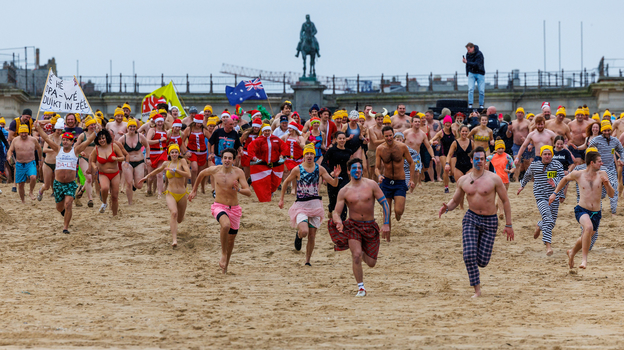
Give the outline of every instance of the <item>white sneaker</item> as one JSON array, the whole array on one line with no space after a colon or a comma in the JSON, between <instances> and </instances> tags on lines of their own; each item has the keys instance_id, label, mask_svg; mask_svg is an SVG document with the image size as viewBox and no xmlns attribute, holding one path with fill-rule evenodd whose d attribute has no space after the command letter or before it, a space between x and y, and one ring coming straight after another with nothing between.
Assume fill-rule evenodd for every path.
<instances>
[{"instance_id":1,"label":"white sneaker","mask_svg":"<svg viewBox=\"0 0 624 350\"><path fill-rule=\"evenodd\" d=\"M102 204L99 210L99 213L104 213L106 208L107 208L107 204Z\"/></svg>"},{"instance_id":2,"label":"white sneaker","mask_svg":"<svg viewBox=\"0 0 624 350\"><path fill-rule=\"evenodd\" d=\"M366 296L366 290L364 288L360 288L357 294L356 293L356 297L362 297Z\"/></svg>"},{"instance_id":3,"label":"white sneaker","mask_svg":"<svg viewBox=\"0 0 624 350\"><path fill-rule=\"evenodd\" d=\"M0 190L0 194L2 194L2 190Z\"/></svg>"}]
</instances>

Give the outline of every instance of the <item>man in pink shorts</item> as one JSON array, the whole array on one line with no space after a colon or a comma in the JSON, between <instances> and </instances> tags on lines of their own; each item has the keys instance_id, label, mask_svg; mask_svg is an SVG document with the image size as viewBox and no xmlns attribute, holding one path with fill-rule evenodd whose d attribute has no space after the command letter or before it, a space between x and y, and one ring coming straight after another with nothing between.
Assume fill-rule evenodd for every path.
<instances>
[{"instance_id":1,"label":"man in pink shorts","mask_svg":"<svg viewBox=\"0 0 624 350\"><path fill-rule=\"evenodd\" d=\"M199 173L192 190L188 197L190 202L196 196L198 186L206 176L214 176L216 196L215 201L211 207L211 213L219 223L221 227L220 234L222 253L221 259L219 265L223 273L227 273L227 270L233 249L235 239L239 229L242 210L238 202L238 193L251 197L251 191L249 188L244 172L239 168L232 166L237 152L231 148L227 148L221 152L222 165L212 166L203 170Z\"/></svg>"}]
</instances>

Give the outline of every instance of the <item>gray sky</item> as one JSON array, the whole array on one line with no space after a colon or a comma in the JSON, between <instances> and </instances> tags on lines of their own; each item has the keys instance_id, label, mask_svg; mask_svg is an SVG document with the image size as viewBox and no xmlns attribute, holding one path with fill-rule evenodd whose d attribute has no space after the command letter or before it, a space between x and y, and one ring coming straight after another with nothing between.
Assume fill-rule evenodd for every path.
<instances>
[{"instance_id":1,"label":"gray sky","mask_svg":"<svg viewBox=\"0 0 624 350\"><path fill-rule=\"evenodd\" d=\"M109 60L113 59L113 74L131 75L133 60L138 75L218 75L222 63L267 70L301 72L301 58L294 58L301 25L309 13L317 28L321 57L317 63L317 75L353 76L359 73L364 76L418 74L463 72L462 55L469 40L479 45L485 56L486 71L536 71L543 68L543 20L546 20L547 70L558 70L558 35L557 22L561 20L561 66L566 70L580 70L580 21L584 28L584 66L589 69L597 66L600 57L624 58L624 30L621 25L624 1L454 1L342 1L338 0L288 1L231 0L227 1L132 1L35 1L3 3L4 18L2 48L33 46L40 48L42 63L55 56L60 75L76 75L76 60L80 60L80 75L104 75L109 72ZM30 65L35 61L29 51ZM624 66L622 60L613 65ZM23 59L23 49L18 51Z\"/></svg>"}]
</instances>

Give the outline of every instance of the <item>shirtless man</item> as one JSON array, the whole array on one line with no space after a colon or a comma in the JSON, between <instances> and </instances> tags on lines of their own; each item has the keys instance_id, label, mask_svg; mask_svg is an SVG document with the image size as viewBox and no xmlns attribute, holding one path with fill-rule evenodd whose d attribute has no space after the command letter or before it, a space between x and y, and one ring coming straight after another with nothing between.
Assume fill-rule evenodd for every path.
<instances>
[{"instance_id":1,"label":"shirtless man","mask_svg":"<svg viewBox=\"0 0 624 350\"><path fill-rule=\"evenodd\" d=\"M568 143L572 138L568 125L564 121L566 118L566 112L564 107L560 106L559 107L556 113L556 118L546 121L546 128L556 133L557 135L564 136Z\"/></svg>"},{"instance_id":2,"label":"shirtless man","mask_svg":"<svg viewBox=\"0 0 624 350\"><path fill-rule=\"evenodd\" d=\"M541 107L542 113L541 113L535 116L543 116L546 121L550 120L551 118L551 110L549 102L543 102Z\"/></svg>"},{"instance_id":3,"label":"shirtless man","mask_svg":"<svg viewBox=\"0 0 624 350\"><path fill-rule=\"evenodd\" d=\"M435 161L435 165L438 177L434 179L434 172L433 168L430 163L432 159L426 161L430 158L422 157L424 171L427 171L429 175L431 181L442 181L441 167L440 158L439 160L440 152L440 147L439 143L434 149ZM421 123L426 130L427 135L429 140L433 138L441 129L441 123L433 118L435 113L431 110L425 111L425 123Z\"/></svg>"},{"instance_id":4,"label":"shirtless man","mask_svg":"<svg viewBox=\"0 0 624 350\"><path fill-rule=\"evenodd\" d=\"M371 180L374 180L375 175L374 171L376 160L376 151L379 145L385 142L383 135L381 131L383 126L383 121L384 115L381 113L373 114L374 118L374 125L370 127L368 133L370 138L369 147L366 155L369 167L368 175Z\"/></svg>"},{"instance_id":5,"label":"shirtless man","mask_svg":"<svg viewBox=\"0 0 624 350\"><path fill-rule=\"evenodd\" d=\"M463 257L469 275L470 285L474 287L475 293L472 298L481 296L479 267L483 268L487 266L490 260L498 226L497 207L495 202L497 194L503 204L506 221L504 232L506 233L508 241L513 241L514 235L511 219L511 208L506 189L500 177L493 173L484 169L486 160L485 150L479 146L474 149L471 156L473 163L473 169L471 173L460 178L457 183L457 189L450 203L443 203L439 211L439 218L443 214L456 208L463 200L466 194L469 206L469 210L464 214L462 231L463 239Z\"/></svg>"},{"instance_id":6,"label":"shirtless man","mask_svg":"<svg viewBox=\"0 0 624 350\"><path fill-rule=\"evenodd\" d=\"M374 208L374 198L378 201L383 208L384 220L381 236L389 242L390 238L390 207L380 187L372 180L363 178L363 165L361 159L353 158L347 164L350 176L350 182L339 191L336 207L333 212L333 216L328 225L328 229L336 251L350 249L352 256L352 268L358 287L357 298L366 296L363 280L362 260L370 267L375 267L380 244L379 227L375 221ZM349 217L346 221L342 222L340 215L345 205L348 209Z\"/></svg>"},{"instance_id":7,"label":"shirtless man","mask_svg":"<svg viewBox=\"0 0 624 350\"><path fill-rule=\"evenodd\" d=\"M516 111L516 121L510 123L506 134L508 138L513 136L513 144L512 146L513 156L521 159L522 163L514 173L514 181L518 182L519 173L527 170L534 157L534 152L533 145L529 144L523 154L519 155L518 151L519 151L526 138L529 133L529 123L525 118L525 112L522 107L518 107Z\"/></svg>"},{"instance_id":8,"label":"shirtless man","mask_svg":"<svg viewBox=\"0 0 624 350\"><path fill-rule=\"evenodd\" d=\"M585 141L586 136L586 127L590 124L588 120L586 120L584 114L584 110L580 106L575 113L575 120L571 121L568 125L570 132L571 137L568 142L578 147L583 145ZM583 164L584 152L579 150L575 147L569 147L569 150L575 159L575 164L579 165Z\"/></svg>"},{"instance_id":9,"label":"shirtless man","mask_svg":"<svg viewBox=\"0 0 624 350\"><path fill-rule=\"evenodd\" d=\"M15 152L15 182L18 186L18 192L22 203L25 203L25 182L29 180L30 188L29 195L32 200L36 198L33 192L36 184L37 170L37 166L35 158L35 152L37 152L39 161L43 160L41 146L36 138L29 136L29 128L27 124L21 124L18 130L18 137L13 138L7 154L7 162L12 163L13 152ZM45 134L44 130L40 131Z\"/></svg>"},{"instance_id":10,"label":"shirtless man","mask_svg":"<svg viewBox=\"0 0 624 350\"><path fill-rule=\"evenodd\" d=\"M408 148L405 144L394 141L394 131L392 127L388 126L383 126L382 132L385 142L377 148L376 159L376 174L378 178L378 182L389 204L389 208L392 209L392 201L395 200L395 218L399 222L405 209L405 198L408 187L405 182L404 159L409 163L410 175L409 188L414 188L414 177L415 165L409 152ZM382 168L384 175L381 175ZM390 226L390 219L388 223Z\"/></svg>"},{"instance_id":11,"label":"shirtless man","mask_svg":"<svg viewBox=\"0 0 624 350\"><path fill-rule=\"evenodd\" d=\"M114 116L115 121L106 125L106 128L110 133L114 141L116 141L120 138L127 133L127 123L123 121L124 116L124 112L122 108L119 107L115 109Z\"/></svg>"},{"instance_id":12,"label":"shirtless man","mask_svg":"<svg viewBox=\"0 0 624 350\"><path fill-rule=\"evenodd\" d=\"M421 119L419 115L417 115L412 118L412 127L404 132L405 138L405 144L414 150L420 153L421 147L423 144L427 151L430 156L430 160L434 158L434 152L430 144L429 139L426 133L422 131L421 126ZM420 188L421 184L420 172L416 178L416 182Z\"/></svg>"},{"instance_id":13,"label":"shirtless man","mask_svg":"<svg viewBox=\"0 0 624 350\"><path fill-rule=\"evenodd\" d=\"M410 128L410 122L409 117L406 113L406 108L404 104L399 104L397 107L397 114L391 117L393 129L398 132L403 132Z\"/></svg>"},{"instance_id":14,"label":"shirtless man","mask_svg":"<svg viewBox=\"0 0 624 350\"><path fill-rule=\"evenodd\" d=\"M576 219L581 225L583 230L582 234L571 249L566 252L569 258L569 268L574 269L574 257L580 251L582 251L582 262L579 267L583 269L587 268L587 260L592 238L598 229L601 218L601 197L602 187L606 188L609 197L615 196L615 189L611 186L608 174L604 171L600 170L602 163L602 158L598 152L588 151L585 156L586 169L581 171L573 171L562 179L549 199L549 203L556 201L556 192L561 190L566 186L569 181L576 181L578 185L580 193L580 198L578 204L574 210Z\"/></svg>"},{"instance_id":15,"label":"shirtless man","mask_svg":"<svg viewBox=\"0 0 624 350\"><path fill-rule=\"evenodd\" d=\"M376 117L375 119L376 114L371 113L372 111L372 105L368 104L366 104L363 112L365 116L366 120L364 126L369 129L375 126L376 124Z\"/></svg>"},{"instance_id":16,"label":"shirtless man","mask_svg":"<svg viewBox=\"0 0 624 350\"><path fill-rule=\"evenodd\" d=\"M240 219L242 215L242 209L239 205L238 198L238 193L247 196L251 196L251 192L243 171L239 168L233 166L234 160L238 152L232 148L226 148L221 153L221 157L222 165L212 166L203 170L199 173L192 190L188 197L189 201L195 198L197 194L197 190L204 177L210 176L214 179L216 195L215 200L211 207L211 213L219 223L221 227L220 231L220 235L222 255L219 264L223 274L226 274L232 253L236 236L240 225Z\"/></svg>"},{"instance_id":17,"label":"shirtless man","mask_svg":"<svg viewBox=\"0 0 624 350\"><path fill-rule=\"evenodd\" d=\"M533 148L539 150L542 146L547 145L553 146L553 139L557 136L554 132L545 128L545 118L542 116L536 116L534 120L536 129L528 134L525 140L519 150L518 154L515 158L514 162L517 167L520 161L520 157L527 148L531 142L533 144ZM542 160L538 155L533 159L538 160Z\"/></svg>"},{"instance_id":18,"label":"shirtless man","mask_svg":"<svg viewBox=\"0 0 624 350\"><path fill-rule=\"evenodd\" d=\"M96 133L92 133L86 141L77 146L74 146L74 134L66 131L62 136L62 144L60 145L46 135L39 122L35 122L35 127L43 139L56 154L54 177L55 177L53 186L57 212L64 216L64 222L63 233L68 234L70 233L68 229L72 216L72 206L77 186L76 181L76 171L80 153L84 151L89 144L94 141L96 137Z\"/></svg>"}]
</instances>

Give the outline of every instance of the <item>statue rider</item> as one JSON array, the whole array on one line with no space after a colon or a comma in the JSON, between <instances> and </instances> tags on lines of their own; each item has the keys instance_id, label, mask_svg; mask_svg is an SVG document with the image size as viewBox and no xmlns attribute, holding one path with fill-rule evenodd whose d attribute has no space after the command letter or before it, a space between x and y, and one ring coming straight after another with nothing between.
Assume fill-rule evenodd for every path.
<instances>
[{"instance_id":1,"label":"statue rider","mask_svg":"<svg viewBox=\"0 0 624 350\"><path fill-rule=\"evenodd\" d=\"M295 57L298 57L300 52L301 52L303 43L305 39L310 39L315 50L316 48L317 56L320 57L319 50L319 45L317 40L315 36L317 32L316 28L313 22L310 21L310 17L309 13L306 17L306 21L302 25L300 33L300 41L297 47L297 53Z\"/></svg>"}]
</instances>

